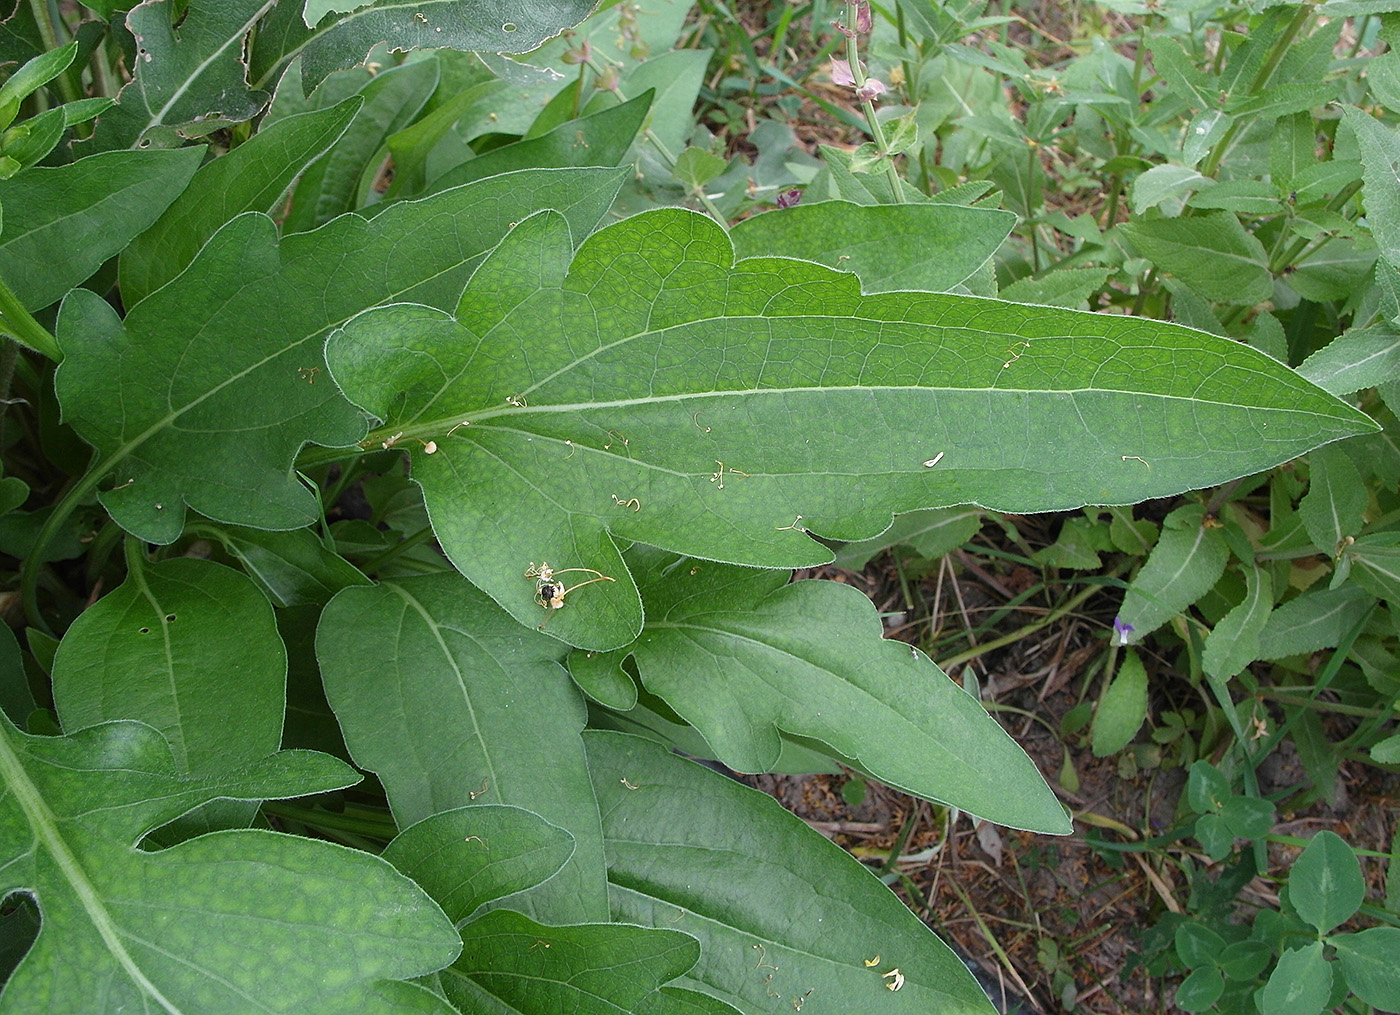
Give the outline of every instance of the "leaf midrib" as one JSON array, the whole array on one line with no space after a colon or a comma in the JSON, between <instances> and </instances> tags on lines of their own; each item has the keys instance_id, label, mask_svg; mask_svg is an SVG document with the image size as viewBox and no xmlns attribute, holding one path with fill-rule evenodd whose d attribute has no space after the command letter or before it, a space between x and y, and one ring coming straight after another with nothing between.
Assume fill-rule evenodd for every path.
<instances>
[{"instance_id":1,"label":"leaf midrib","mask_svg":"<svg viewBox=\"0 0 1400 1015\"><path fill-rule=\"evenodd\" d=\"M57 866L110 953L130 979L172 1015L184 1015L183 1010L167 999L145 975L123 944L116 922L101 900L100 895L58 829L56 819L13 748L9 728L0 728L0 774L13 793L34 832Z\"/></svg>"}]
</instances>

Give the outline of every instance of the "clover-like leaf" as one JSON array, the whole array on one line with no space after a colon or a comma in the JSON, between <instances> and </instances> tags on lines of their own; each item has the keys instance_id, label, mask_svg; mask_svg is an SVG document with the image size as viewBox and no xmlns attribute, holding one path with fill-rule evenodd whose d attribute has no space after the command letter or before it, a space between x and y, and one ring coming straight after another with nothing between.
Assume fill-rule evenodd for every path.
<instances>
[{"instance_id":1,"label":"clover-like leaf","mask_svg":"<svg viewBox=\"0 0 1400 1015\"><path fill-rule=\"evenodd\" d=\"M160 733L139 722L109 722L60 739L29 736L0 717L0 871L0 894L32 893L43 916L38 938L0 993L0 1012L31 1015L124 1010L246 1015L247 1011L305 1013L450 1011L413 986L382 981L428 974L452 961L460 946L451 924L420 889L376 857L328 843L258 830L220 831L153 853L136 847L143 834L214 798L263 799L326 791L357 782L354 771L334 758L309 752L284 752L218 776L182 777Z\"/></svg>"},{"instance_id":2,"label":"clover-like leaf","mask_svg":"<svg viewBox=\"0 0 1400 1015\"><path fill-rule=\"evenodd\" d=\"M94 139L99 151L120 148L176 148L193 138L250 119L266 105L268 93L249 89L243 54L246 38L259 19L274 5L275 0L191 0L186 6L171 0L147 0L132 7L125 21L136 43L132 80L119 92L117 103L100 117Z\"/></svg>"},{"instance_id":3,"label":"clover-like leaf","mask_svg":"<svg viewBox=\"0 0 1400 1015\"><path fill-rule=\"evenodd\" d=\"M180 277L136 305L124 320L92 292L78 291L60 308L59 343L69 355L55 382L66 420L99 451L95 475L116 480L99 498L121 526L150 543L171 543L182 532L186 504L217 520L273 529L299 529L319 516L315 498L292 475L292 460L304 443L351 446L364 435L364 419L325 376L321 342L327 331L369 306L402 298L450 307L472 269L515 220L542 206L560 208L586 232L600 218L619 186L620 170L578 169L504 175L418 201L395 205L370 221L348 214L312 232L279 240L274 222L256 211L239 215L216 233Z\"/></svg>"},{"instance_id":4,"label":"clover-like leaf","mask_svg":"<svg viewBox=\"0 0 1400 1015\"><path fill-rule=\"evenodd\" d=\"M662 699L701 733L723 763L742 772L771 771L781 751L780 732L821 742L886 784L942 801L1003 824L1061 834L1071 831L1064 812L1025 753L989 716L981 704L908 644L882 639L880 623L870 600L852 586L826 581L789 582L787 574L677 558L667 553L633 551L627 557L640 585L648 617L642 635L630 650L645 688Z\"/></svg>"},{"instance_id":5,"label":"clover-like leaf","mask_svg":"<svg viewBox=\"0 0 1400 1015\"><path fill-rule=\"evenodd\" d=\"M586 720L584 702L560 663L564 649L557 642L521 627L457 574L445 572L341 591L326 607L317 631L316 647L326 691L356 763L380 776L396 821L403 827L444 811L474 803L509 804L529 809L574 836L575 852L557 875L512 905L553 923L609 918L599 825L579 737Z\"/></svg>"},{"instance_id":6,"label":"clover-like leaf","mask_svg":"<svg viewBox=\"0 0 1400 1015\"><path fill-rule=\"evenodd\" d=\"M802 530L847 540L868 538L888 527L893 512L973 502L1007 511L1039 511L1158 497L1256 472L1330 440L1376 428L1369 418L1255 350L1171 324L964 297L904 292L862 296L856 277L804 261L757 257L736 263L724 230L702 215L673 209L640 214L596 233L573 256L568 223L547 211L522 222L475 274L455 315L412 305L387 306L357 317L327 341L327 365L350 399L385 422L385 430L434 442L411 453L436 534L453 564L524 623L538 622L535 590L518 577L531 562L591 570L612 579L574 592L548 630L580 647L602 651L630 643L641 629L642 607L614 540L640 541L692 556L757 566L792 567L828 562L831 554Z\"/></svg>"},{"instance_id":7,"label":"clover-like leaf","mask_svg":"<svg viewBox=\"0 0 1400 1015\"><path fill-rule=\"evenodd\" d=\"M776 1012L805 997L832 1012L870 1011L950 1015L992 1015L991 1003L965 966L907 907L855 859L766 796L637 737L595 730L584 737L602 816L614 919L687 932L700 940L701 959L677 985L698 987L746 1012Z\"/></svg>"}]
</instances>

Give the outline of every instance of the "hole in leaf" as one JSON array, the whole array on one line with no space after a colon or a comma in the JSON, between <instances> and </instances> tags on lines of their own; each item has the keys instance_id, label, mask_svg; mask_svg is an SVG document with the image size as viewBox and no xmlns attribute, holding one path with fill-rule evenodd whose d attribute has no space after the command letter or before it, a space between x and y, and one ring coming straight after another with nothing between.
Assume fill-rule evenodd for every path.
<instances>
[{"instance_id":1,"label":"hole in leaf","mask_svg":"<svg viewBox=\"0 0 1400 1015\"><path fill-rule=\"evenodd\" d=\"M518 26L512 22L507 22L502 25L502 30L505 32L512 32L516 31Z\"/></svg>"},{"instance_id":2,"label":"hole in leaf","mask_svg":"<svg viewBox=\"0 0 1400 1015\"><path fill-rule=\"evenodd\" d=\"M165 620L168 624L177 620L177 615L173 613L166 615Z\"/></svg>"},{"instance_id":3,"label":"hole in leaf","mask_svg":"<svg viewBox=\"0 0 1400 1015\"><path fill-rule=\"evenodd\" d=\"M139 629L139 633L144 635L149 634L151 629L148 627L143 627Z\"/></svg>"}]
</instances>

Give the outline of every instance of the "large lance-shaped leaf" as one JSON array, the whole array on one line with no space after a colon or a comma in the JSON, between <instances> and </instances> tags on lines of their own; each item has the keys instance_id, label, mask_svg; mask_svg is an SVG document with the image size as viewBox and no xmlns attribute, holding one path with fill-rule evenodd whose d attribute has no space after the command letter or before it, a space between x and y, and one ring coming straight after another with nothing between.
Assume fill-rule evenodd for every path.
<instances>
[{"instance_id":1,"label":"large lance-shaped leaf","mask_svg":"<svg viewBox=\"0 0 1400 1015\"><path fill-rule=\"evenodd\" d=\"M581 23L596 6L599 0L421 0L409 5L397 0L375 0L339 18L329 14L303 46L302 55L304 87L310 92L329 72L359 64L376 44L386 43L392 51L449 47L459 50L525 54L543 41Z\"/></svg>"},{"instance_id":2,"label":"large lance-shaped leaf","mask_svg":"<svg viewBox=\"0 0 1400 1015\"><path fill-rule=\"evenodd\" d=\"M152 224L181 193L200 165L204 150L193 148L181 151L114 152L95 155L62 167L39 167L0 183L0 204L4 210L4 223L0 238L0 275L29 311L55 303Z\"/></svg>"},{"instance_id":3,"label":"large lance-shaped leaf","mask_svg":"<svg viewBox=\"0 0 1400 1015\"><path fill-rule=\"evenodd\" d=\"M697 557L770 567L807 566L831 559L802 529L845 540L868 538L889 525L892 512L972 502L1015 513L1139 501L1258 471L1327 441L1375 428L1369 418L1254 349L1175 325L965 297L902 292L862 297L854 276L803 261L759 257L737 263L724 230L704 216L674 209L640 214L591 236L572 261L569 228L560 216L545 212L521 223L476 273L454 317L407 304L364 313L327 341L328 365L349 398L385 422L385 436L400 432L435 442L435 454L414 446L414 466L440 543L458 569L525 623L539 623L534 587L519 577L530 562L595 569L616 580L575 591L548 630L595 651L625 646L641 631L641 605L613 539L640 541Z\"/></svg>"},{"instance_id":4,"label":"large lance-shaped leaf","mask_svg":"<svg viewBox=\"0 0 1400 1015\"><path fill-rule=\"evenodd\" d=\"M39 936L0 994L0 1011L10 1015L62 1015L94 1011L199 1012L203 1015L245 1015L249 1012L326 1013L449 1012L416 987L382 981L426 974L451 962L460 946L452 926L420 889L378 858L328 843L257 830L213 833L155 853L136 848L143 834L214 798L263 799L329 791L357 781L344 763L312 752L285 752L217 777L182 778L160 733L139 722L112 722L61 738L29 737L0 717L0 871L0 895L21 891L34 895L43 918Z\"/></svg>"},{"instance_id":5,"label":"large lance-shaped leaf","mask_svg":"<svg viewBox=\"0 0 1400 1015\"><path fill-rule=\"evenodd\" d=\"M614 919L686 932L701 940L701 960L679 984L719 997L748 1015L790 1010L799 999L826 1012L938 1013L942 1015L991 1015L993 1008L965 966L909 909L856 860L767 797L639 738L610 732L591 732L584 737L603 820Z\"/></svg>"},{"instance_id":6,"label":"large lance-shaped leaf","mask_svg":"<svg viewBox=\"0 0 1400 1015\"><path fill-rule=\"evenodd\" d=\"M579 740L586 718L583 701L560 663L563 651L557 642L522 628L455 573L448 572L341 591L326 608L317 631L317 653L327 694L355 763L378 774L400 827L473 802L511 804L531 810L574 836L575 852L559 873L516 905L551 923L607 919L607 901L599 823Z\"/></svg>"},{"instance_id":7,"label":"large lance-shaped leaf","mask_svg":"<svg viewBox=\"0 0 1400 1015\"><path fill-rule=\"evenodd\" d=\"M619 170L571 169L506 175L391 208L370 221L348 214L312 232L278 240L275 224L253 211L233 219L212 237L184 274L132 308L124 322L96 295L81 290L63 304L58 325L59 343L69 355L55 382L66 420L99 451L98 473L116 478L100 499L121 526L148 542L169 543L183 530L186 503L212 519L272 529L299 529L319 516L315 498L292 476L292 458L305 443L350 446L364 435L364 420L325 376L321 344L324 333L368 306L403 298L450 307L475 264L517 219L542 206L561 208L584 233L601 217L620 183Z\"/></svg>"},{"instance_id":8,"label":"large lance-shaped leaf","mask_svg":"<svg viewBox=\"0 0 1400 1015\"><path fill-rule=\"evenodd\" d=\"M116 104L100 117L94 139L99 150L122 148L178 148L190 137L198 137L251 118L267 103L268 93L249 89L243 55L245 40L257 21L273 6L276 0L190 0L187 7L172 0L147 0L133 7L125 20L136 44L133 78L119 93Z\"/></svg>"},{"instance_id":9,"label":"large lance-shaped leaf","mask_svg":"<svg viewBox=\"0 0 1400 1015\"><path fill-rule=\"evenodd\" d=\"M823 742L884 783L951 804L1001 824L1062 834L1072 830L1064 812L1029 758L972 697L908 644L882 639L880 622L869 599L850 586L826 581L789 582L786 574L690 560L654 552L627 554L647 609L647 623L637 644L615 655L632 654L644 685L699 730L722 762L741 772L771 771L782 749L779 731Z\"/></svg>"}]
</instances>

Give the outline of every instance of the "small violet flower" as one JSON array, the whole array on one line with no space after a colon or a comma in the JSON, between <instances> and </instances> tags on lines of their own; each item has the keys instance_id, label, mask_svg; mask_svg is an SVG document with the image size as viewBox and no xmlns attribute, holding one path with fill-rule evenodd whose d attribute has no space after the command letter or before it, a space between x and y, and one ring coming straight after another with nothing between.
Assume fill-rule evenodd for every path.
<instances>
[{"instance_id":1,"label":"small violet flower","mask_svg":"<svg viewBox=\"0 0 1400 1015\"><path fill-rule=\"evenodd\" d=\"M1128 645L1130 636L1134 629L1133 625L1125 622L1119 617L1115 617L1114 622L1114 645Z\"/></svg>"}]
</instances>

